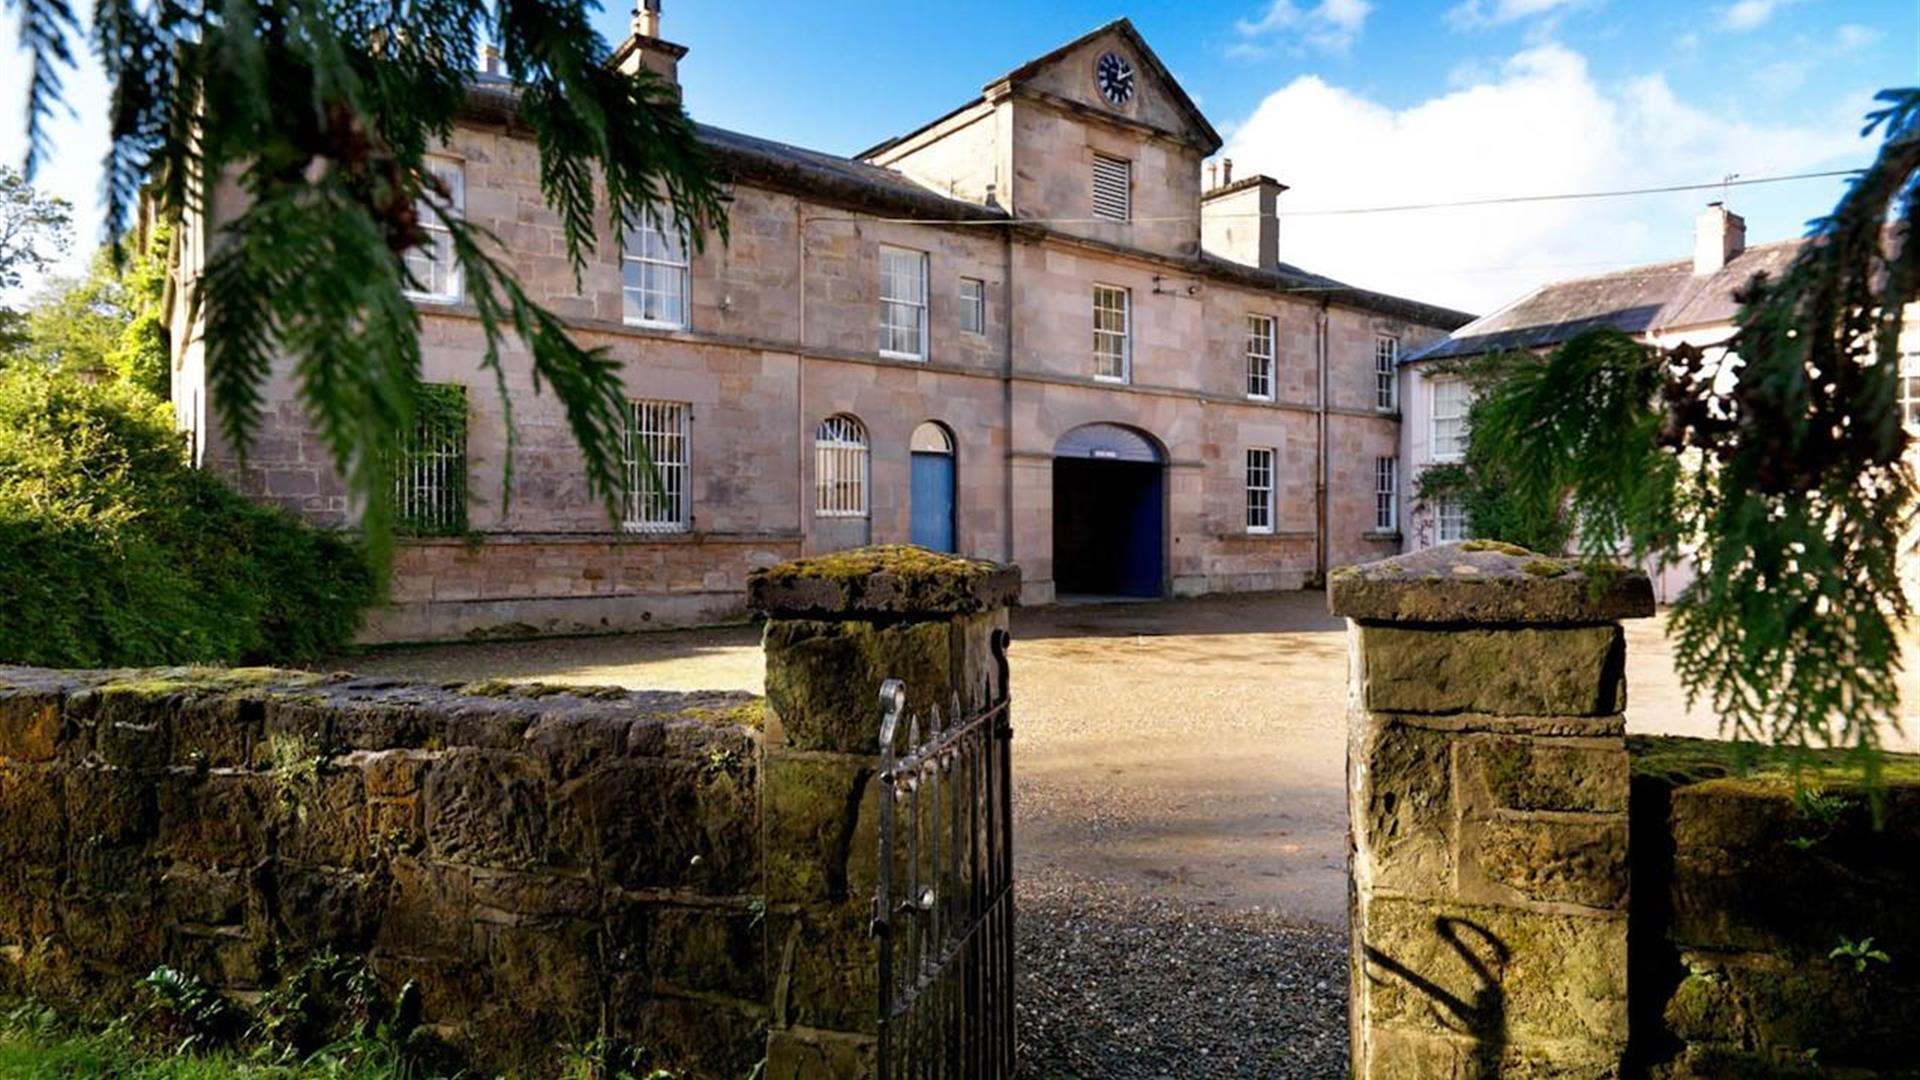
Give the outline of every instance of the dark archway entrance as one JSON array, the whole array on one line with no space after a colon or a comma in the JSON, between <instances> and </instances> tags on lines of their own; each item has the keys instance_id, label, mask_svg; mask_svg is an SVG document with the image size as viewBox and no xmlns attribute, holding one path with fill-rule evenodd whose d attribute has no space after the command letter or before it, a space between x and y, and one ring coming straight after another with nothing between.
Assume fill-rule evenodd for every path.
<instances>
[{"instance_id":1,"label":"dark archway entrance","mask_svg":"<svg viewBox=\"0 0 1920 1080\"><path fill-rule=\"evenodd\" d=\"M1055 593L1153 598L1163 596L1165 583L1166 482L1164 453L1151 438L1132 428L1111 424L1091 424L1069 431L1055 448L1053 534Z\"/></svg>"}]
</instances>

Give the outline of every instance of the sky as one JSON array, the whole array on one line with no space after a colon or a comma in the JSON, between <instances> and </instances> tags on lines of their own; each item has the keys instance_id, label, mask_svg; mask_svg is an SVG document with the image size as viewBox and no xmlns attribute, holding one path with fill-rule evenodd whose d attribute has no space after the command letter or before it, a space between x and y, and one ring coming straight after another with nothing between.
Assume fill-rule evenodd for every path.
<instances>
[{"instance_id":1,"label":"sky","mask_svg":"<svg viewBox=\"0 0 1920 1080\"><path fill-rule=\"evenodd\" d=\"M1747 219L1751 243L1796 236L1841 195L1844 180L1827 178L1638 197L1367 214L1315 213L1437 202L1746 180L1864 166L1876 143L1859 135L1877 89L1920 84L1920 0L1133 0L1132 6L1086 0L974 0L936 5L900 0L665 0L662 35L691 49L681 68L687 106L700 121L845 155L916 127L976 95L985 82L1124 13L1225 138L1237 177L1263 171L1291 187L1282 198L1281 258L1357 285L1477 312L1493 310L1542 282L1691 254L1693 219L1706 202L1722 197ZM54 127L56 150L36 181L75 202L84 249L99 235L98 163L104 152L105 87L91 64L68 79L75 115ZM24 156L24 62L0 66L0 162ZM625 36L628 14L617 7L597 17L610 41ZM19 56L9 28L0 50Z\"/></svg>"}]
</instances>

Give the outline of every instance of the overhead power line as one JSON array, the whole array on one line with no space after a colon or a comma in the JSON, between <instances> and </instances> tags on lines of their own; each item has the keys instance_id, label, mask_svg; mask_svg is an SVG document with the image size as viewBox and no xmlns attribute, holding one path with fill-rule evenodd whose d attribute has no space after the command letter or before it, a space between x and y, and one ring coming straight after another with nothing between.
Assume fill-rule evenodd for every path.
<instances>
[{"instance_id":1,"label":"overhead power line","mask_svg":"<svg viewBox=\"0 0 1920 1080\"><path fill-rule=\"evenodd\" d=\"M1277 218L1352 216L1565 201L1595 200L1688 192L1860 175L1863 170L1856 168L1768 176L1725 178L1716 181L1624 189L1496 196L1458 200L1343 208L1278 211ZM1111 218L1078 217L981 219L879 218L859 216L808 216L810 222L853 221L951 226L994 227L1016 224L1060 225L1079 224L1114 224ZM1127 224L1189 222L1195 220L1194 214L1167 216L1135 216ZM1205 215L1212 219L1262 216L1257 212Z\"/></svg>"}]
</instances>

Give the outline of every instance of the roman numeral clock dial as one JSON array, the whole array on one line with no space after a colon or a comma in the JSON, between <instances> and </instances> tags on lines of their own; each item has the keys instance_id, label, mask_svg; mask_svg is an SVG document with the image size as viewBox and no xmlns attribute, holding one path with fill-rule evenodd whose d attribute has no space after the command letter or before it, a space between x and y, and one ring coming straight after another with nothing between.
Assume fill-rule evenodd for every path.
<instances>
[{"instance_id":1,"label":"roman numeral clock dial","mask_svg":"<svg viewBox=\"0 0 1920 1080\"><path fill-rule=\"evenodd\" d=\"M1132 100L1135 90L1134 69L1126 59L1116 53L1108 52L1100 57L1096 66L1096 83L1101 94L1109 103L1117 107L1125 106Z\"/></svg>"}]
</instances>

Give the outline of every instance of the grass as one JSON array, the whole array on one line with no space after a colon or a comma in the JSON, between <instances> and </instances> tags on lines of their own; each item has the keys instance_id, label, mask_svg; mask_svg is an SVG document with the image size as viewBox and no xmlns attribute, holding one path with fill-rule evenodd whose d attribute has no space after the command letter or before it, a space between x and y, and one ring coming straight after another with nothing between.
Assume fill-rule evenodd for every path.
<instances>
[{"instance_id":1,"label":"grass","mask_svg":"<svg viewBox=\"0 0 1920 1080\"><path fill-rule=\"evenodd\" d=\"M397 1060L393 1052L374 1044L343 1043L297 1061L264 1050L246 1054L225 1052L166 1054L141 1048L124 1025L114 1025L102 1030L87 1030L64 1024L46 1010L29 1007L0 1015L0 1077L9 1080L299 1080L433 1080L430 1076Z\"/></svg>"}]
</instances>

